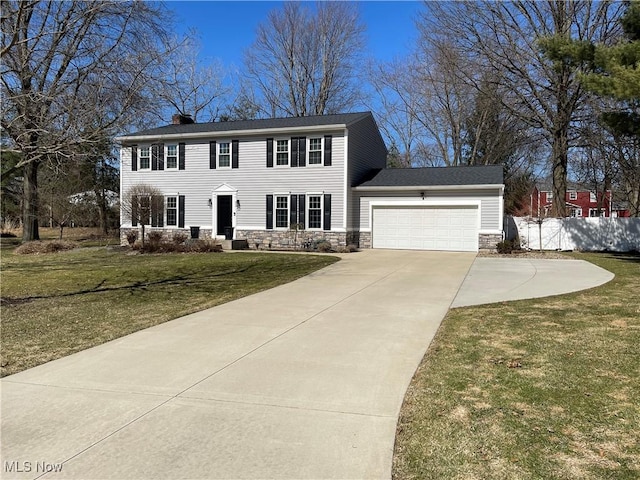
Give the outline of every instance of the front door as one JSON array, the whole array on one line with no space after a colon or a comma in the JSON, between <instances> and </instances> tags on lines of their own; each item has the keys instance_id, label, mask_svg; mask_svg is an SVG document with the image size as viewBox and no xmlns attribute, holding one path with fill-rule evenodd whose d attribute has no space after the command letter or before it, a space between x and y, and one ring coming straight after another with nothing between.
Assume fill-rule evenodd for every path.
<instances>
[{"instance_id":1,"label":"front door","mask_svg":"<svg viewBox=\"0 0 640 480\"><path fill-rule=\"evenodd\" d=\"M233 239L232 222L232 195L217 195L217 235L225 235L225 239Z\"/></svg>"}]
</instances>

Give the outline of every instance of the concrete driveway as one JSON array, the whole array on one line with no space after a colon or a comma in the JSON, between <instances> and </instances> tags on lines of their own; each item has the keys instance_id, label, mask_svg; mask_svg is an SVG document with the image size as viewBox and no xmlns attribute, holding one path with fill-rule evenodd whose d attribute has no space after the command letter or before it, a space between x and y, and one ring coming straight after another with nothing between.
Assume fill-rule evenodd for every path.
<instances>
[{"instance_id":1,"label":"concrete driveway","mask_svg":"<svg viewBox=\"0 0 640 480\"><path fill-rule=\"evenodd\" d=\"M369 250L344 256L344 260L295 282L167 323L3 379L2 384L2 478L102 478L125 479L230 478L359 478L390 478L396 421L407 385L474 260L474 253Z\"/></svg>"}]
</instances>

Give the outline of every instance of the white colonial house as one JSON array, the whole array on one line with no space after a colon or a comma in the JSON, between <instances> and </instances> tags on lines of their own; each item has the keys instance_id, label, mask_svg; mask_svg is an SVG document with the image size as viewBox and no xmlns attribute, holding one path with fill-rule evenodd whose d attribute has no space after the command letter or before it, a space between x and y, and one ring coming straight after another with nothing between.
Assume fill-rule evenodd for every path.
<instances>
[{"instance_id":1,"label":"white colonial house","mask_svg":"<svg viewBox=\"0 0 640 480\"><path fill-rule=\"evenodd\" d=\"M202 237L247 240L249 247L291 248L294 240L299 243L324 239L336 246L354 244L363 247L476 251L480 248L493 248L502 237L503 186L502 168L498 166L406 169L385 169L387 150L372 114L365 112L319 116L208 123L194 123L181 116L174 116L173 124L120 137L121 151L121 195L140 185L150 185L162 193L162 199L151 202L150 230L160 229L168 236L181 230ZM139 227L123 209L121 215L122 239L128 230Z\"/></svg>"}]
</instances>

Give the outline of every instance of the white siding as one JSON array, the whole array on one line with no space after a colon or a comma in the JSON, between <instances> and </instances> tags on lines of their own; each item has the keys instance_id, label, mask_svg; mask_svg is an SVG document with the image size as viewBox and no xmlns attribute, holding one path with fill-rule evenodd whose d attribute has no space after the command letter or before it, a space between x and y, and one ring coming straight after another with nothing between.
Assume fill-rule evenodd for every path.
<instances>
[{"instance_id":1,"label":"white siding","mask_svg":"<svg viewBox=\"0 0 640 480\"><path fill-rule=\"evenodd\" d=\"M481 204L480 232L498 232L502 230L501 219L501 205L499 188L494 190L429 190L425 191L425 201L433 202L462 201L472 201L479 200ZM417 200L421 198L421 190L402 192L359 192L359 204L360 230L369 231L370 227L370 202L383 200L391 202L399 202L410 199Z\"/></svg>"},{"instance_id":2,"label":"white siding","mask_svg":"<svg viewBox=\"0 0 640 480\"><path fill-rule=\"evenodd\" d=\"M280 167L266 168L266 136L236 137L239 141L239 169L209 169L209 140L185 141L185 170L131 171L130 146L124 146L121 150L121 190L123 194L133 185L142 183L153 185L167 195L185 195L185 226L195 225L211 229L213 220L212 210L208 202L216 188L225 183L237 190L237 198L241 205L237 210L236 229L266 228L266 194L281 193L303 194L309 192L322 192L332 194L332 230L340 229L344 223L344 137L342 132L322 132L322 135L332 134L332 166ZM231 140L226 136L219 135L218 139ZM124 225L130 225L129 219L123 219ZM269 135L275 139L279 136Z\"/></svg>"}]
</instances>

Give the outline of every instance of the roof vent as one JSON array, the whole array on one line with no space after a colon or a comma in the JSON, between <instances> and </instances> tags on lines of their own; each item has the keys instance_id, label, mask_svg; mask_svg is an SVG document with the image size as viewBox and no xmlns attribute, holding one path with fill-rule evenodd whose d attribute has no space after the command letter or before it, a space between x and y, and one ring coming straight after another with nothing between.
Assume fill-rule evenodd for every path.
<instances>
[{"instance_id":1,"label":"roof vent","mask_svg":"<svg viewBox=\"0 0 640 480\"><path fill-rule=\"evenodd\" d=\"M192 124L195 122L194 121L190 114L181 114L177 113L179 114L174 114L172 117L172 124L175 125L188 124Z\"/></svg>"}]
</instances>

